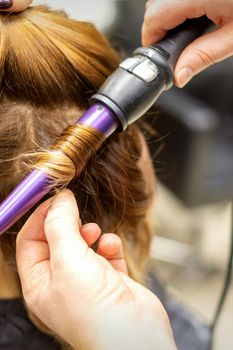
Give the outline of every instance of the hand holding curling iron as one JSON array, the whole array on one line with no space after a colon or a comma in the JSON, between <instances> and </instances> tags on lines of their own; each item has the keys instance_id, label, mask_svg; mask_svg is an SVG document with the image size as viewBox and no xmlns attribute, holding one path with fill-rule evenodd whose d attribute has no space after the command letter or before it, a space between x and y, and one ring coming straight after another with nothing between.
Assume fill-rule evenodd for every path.
<instances>
[{"instance_id":1,"label":"hand holding curling iron","mask_svg":"<svg viewBox=\"0 0 233 350\"><path fill-rule=\"evenodd\" d=\"M150 45L162 39L166 34L168 30L176 27L187 19L199 17L205 15L218 26L218 29L197 39L184 50L177 63L175 71L176 86L182 87L187 83L197 74L211 65L225 59L233 54L233 0L202 0L198 1L188 0L149 0L146 5L146 9L142 33L142 41L144 46Z\"/></svg>"},{"instance_id":2,"label":"hand holding curling iron","mask_svg":"<svg viewBox=\"0 0 233 350\"><path fill-rule=\"evenodd\" d=\"M211 65L233 55L233 42L232 38L233 28L233 4L232 0L202 0L198 1L186 0L149 0L146 5L146 9L144 22L142 30L142 42L145 47L160 40L166 35L168 30L176 27L187 19L199 17L205 15L216 24L219 28L215 31L199 38L189 45L182 54L177 64L175 72L175 77L177 86L182 87L197 74ZM0 10L11 11L21 11L27 8L32 2L32 0L0 0Z\"/></svg>"}]
</instances>

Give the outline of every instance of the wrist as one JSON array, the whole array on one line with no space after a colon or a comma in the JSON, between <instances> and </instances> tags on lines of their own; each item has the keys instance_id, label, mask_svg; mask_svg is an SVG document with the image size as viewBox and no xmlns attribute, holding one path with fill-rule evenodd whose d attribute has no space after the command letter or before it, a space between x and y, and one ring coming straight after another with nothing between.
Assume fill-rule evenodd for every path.
<instances>
[{"instance_id":1,"label":"wrist","mask_svg":"<svg viewBox=\"0 0 233 350\"><path fill-rule=\"evenodd\" d=\"M139 350L175 350L176 348L168 319L165 311L159 314L157 308L141 305L136 302L129 305L123 305L113 308L101 318L95 336L95 342L91 350L126 350L130 349Z\"/></svg>"}]
</instances>

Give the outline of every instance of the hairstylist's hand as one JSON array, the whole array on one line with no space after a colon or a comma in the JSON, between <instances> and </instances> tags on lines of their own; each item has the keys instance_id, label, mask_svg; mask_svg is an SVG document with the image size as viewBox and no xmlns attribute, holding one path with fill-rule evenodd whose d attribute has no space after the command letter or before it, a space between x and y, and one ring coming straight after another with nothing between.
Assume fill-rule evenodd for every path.
<instances>
[{"instance_id":1,"label":"hairstylist's hand","mask_svg":"<svg viewBox=\"0 0 233 350\"><path fill-rule=\"evenodd\" d=\"M144 22L142 30L142 41L144 46L147 46L158 41L164 37L167 31L177 26L189 18L195 18L205 15L216 24L220 27L217 30L201 37L196 40L185 49L178 61L175 71L175 75L176 83L179 87L183 87L192 77L209 66L226 58L233 55L233 0L149 0L146 5L146 9Z\"/></svg>"},{"instance_id":2,"label":"hairstylist's hand","mask_svg":"<svg viewBox=\"0 0 233 350\"><path fill-rule=\"evenodd\" d=\"M100 240L98 254L88 247L87 241L90 245L99 237L98 228L92 226L92 235L87 224L85 231L79 228L79 214L75 199L70 191L64 190L58 196L46 202L39 207L24 226L18 236L17 245L17 262L25 299L31 311L52 330L75 348L88 350L93 349L110 350L121 349L166 350L175 349L172 334L167 316L159 300L150 291L128 278L122 252L121 241L114 235Z\"/></svg>"},{"instance_id":3,"label":"hairstylist's hand","mask_svg":"<svg viewBox=\"0 0 233 350\"><path fill-rule=\"evenodd\" d=\"M17 12L25 10L32 2L32 0L0 0L0 11L4 11Z\"/></svg>"}]
</instances>

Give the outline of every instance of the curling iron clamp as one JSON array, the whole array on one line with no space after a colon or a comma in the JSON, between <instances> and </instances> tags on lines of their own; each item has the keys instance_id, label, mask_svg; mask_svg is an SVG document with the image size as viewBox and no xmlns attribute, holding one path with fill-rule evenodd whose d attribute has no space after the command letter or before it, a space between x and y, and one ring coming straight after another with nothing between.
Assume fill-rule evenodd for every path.
<instances>
[{"instance_id":1,"label":"curling iron clamp","mask_svg":"<svg viewBox=\"0 0 233 350\"><path fill-rule=\"evenodd\" d=\"M91 99L91 106L87 111L77 122L77 124L86 125L96 129L103 134L106 139L117 130L124 130L132 123L144 115L155 102L161 93L173 86L173 72L178 59L183 50L194 40L205 32L212 23L207 17L202 17L197 19L187 21L175 29L170 31L165 39L147 48L142 47L135 50L132 57L128 58L122 62L117 70L108 78L98 91ZM30 209L46 195L51 190L48 175L39 170L35 170L30 173L0 205L0 235L3 233L15 223Z\"/></svg>"}]
</instances>

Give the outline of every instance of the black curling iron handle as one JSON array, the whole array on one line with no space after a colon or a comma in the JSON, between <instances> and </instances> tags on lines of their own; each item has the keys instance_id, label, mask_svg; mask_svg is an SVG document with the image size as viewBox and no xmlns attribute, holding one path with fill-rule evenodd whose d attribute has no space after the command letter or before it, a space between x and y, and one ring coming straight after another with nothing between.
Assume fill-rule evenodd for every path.
<instances>
[{"instance_id":1,"label":"black curling iron handle","mask_svg":"<svg viewBox=\"0 0 233 350\"><path fill-rule=\"evenodd\" d=\"M91 99L92 103L101 102L110 109L118 119L121 130L125 129L132 123L142 117L155 102L163 91L167 90L173 86L174 80L174 69L178 59L183 50L194 40L201 35L209 28L212 23L206 16L201 18L187 21L173 30L169 32L165 39L148 48L140 47L133 52L133 55L122 62L117 70L107 79L95 95Z\"/></svg>"},{"instance_id":2,"label":"black curling iron handle","mask_svg":"<svg viewBox=\"0 0 233 350\"><path fill-rule=\"evenodd\" d=\"M210 28L210 27L214 23L205 16L195 19L188 20L179 26L172 30L168 32L168 35L162 40L151 46L154 48L162 55L166 58L173 71L179 58L179 57L186 47L197 38Z\"/></svg>"}]
</instances>

